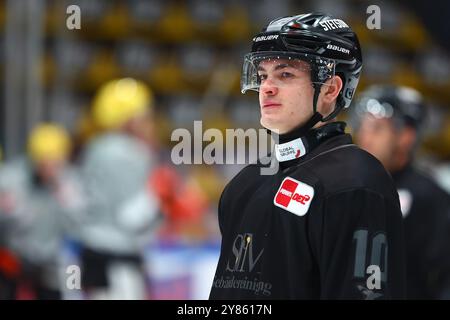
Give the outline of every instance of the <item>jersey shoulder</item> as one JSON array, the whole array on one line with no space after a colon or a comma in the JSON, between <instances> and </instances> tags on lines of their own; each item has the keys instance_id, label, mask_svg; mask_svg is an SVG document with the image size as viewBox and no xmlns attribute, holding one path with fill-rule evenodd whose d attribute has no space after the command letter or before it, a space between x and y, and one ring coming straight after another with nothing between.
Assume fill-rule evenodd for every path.
<instances>
[{"instance_id":1,"label":"jersey shoulder","mask_svg":"<svg viewBox=\"0 0 450 320\"><path fill-rule=\"evenodd\" d=\"M262 174L270 167L271 157L265 157L260 159L255 163L250 164L246 166L235 175L226 185L222 193L222 198L226 196L230 193L242 193L243 189L251 188L255 185L262 183L269 175Z\"/></svg>"},{"instance_id":2,"label":"jersey shoulder","mask_svg":"<svg viewBox=\"0 0 450 320\"><path fill-rule=\"evenodd\" d=\"M319 155L314 159L308 163L305 169L309 170L315 174L321 183L326 194L333 194L347 191L360 190L364 189L370 192L374 192L387 196L395 196L395 190L394 183L391 176L384 168L380 161L369 153L361 149L355 145L349 145L349 146L330 151L325 154Z\"/></svg>"},{"instance_id":3,"label":"jersey shoulder","mask_svg":"<svg viewBox=\"0 0 450 320\"><path fill-rule=\"evenodd\" d=\"M424 200L441 201L450 201L450 195L442 188L439 185L430 175L421 168L415 166L411 166L409 170L404 174L399 182L398 181L400 187L405 187L411 191L415 197L423 198Z\"/></svg>"}]
</instances>

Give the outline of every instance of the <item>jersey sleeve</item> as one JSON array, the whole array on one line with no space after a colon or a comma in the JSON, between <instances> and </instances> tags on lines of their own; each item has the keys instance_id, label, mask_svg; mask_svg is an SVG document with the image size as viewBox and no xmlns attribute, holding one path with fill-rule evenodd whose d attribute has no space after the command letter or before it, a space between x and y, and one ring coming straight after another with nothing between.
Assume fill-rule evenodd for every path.
<instances>
[{"instance_id":1,"label":"jersey sleeve","mask_svg":"<svg viewBox=\"0 0 450 320\"><path fill-rule=\"evenodd\" d=\"M333 194L324 198L319 221L315 221L316 227L314 231L316 242L318 264L320 275L321 299L400 299L404 298L405 269L403 244L404 246L402 219L398 201L389 201L380 194L363 189L356 189Z\"/></svg>"}]
</instances>

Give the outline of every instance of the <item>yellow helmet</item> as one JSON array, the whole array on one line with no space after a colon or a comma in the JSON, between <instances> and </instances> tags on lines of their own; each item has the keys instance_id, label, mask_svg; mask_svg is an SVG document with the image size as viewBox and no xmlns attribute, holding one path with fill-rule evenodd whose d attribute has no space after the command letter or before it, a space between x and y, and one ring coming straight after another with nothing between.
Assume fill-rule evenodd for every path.
<instances>
[{"instance_id":1,"label":"yellow helmet","mask_svg":"<svg viewBox=\"0 0 450 320\"><path fill-rule=\"evenodd\" d=\"M31 133L28 140L28 153L33 162L38 162L42 160L64 160L69 154L71 150L71 142L68 134L65 129L57 125L49 123L43 123L34 128Z\"/></svg>"},{"instance_id":2,"label":"yellow helmet","mask_svg":"<svg viewBox=\"0 0 450 320\"><path fill-rule=\"evenodd\" d=\"M149 87L143 82L130 78L123 78L110 81L103 85L97 93L94 99L92 109L92 116L94 121L100 128L109 130L118 128L137 115L144 114L152 106L153 100L153 95Z\"/></svg>"}]
</instances>

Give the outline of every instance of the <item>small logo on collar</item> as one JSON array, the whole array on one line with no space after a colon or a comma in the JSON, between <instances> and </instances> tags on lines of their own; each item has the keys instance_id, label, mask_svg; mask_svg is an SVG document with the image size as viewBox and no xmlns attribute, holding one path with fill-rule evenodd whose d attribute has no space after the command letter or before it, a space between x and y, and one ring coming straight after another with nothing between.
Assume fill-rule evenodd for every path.
<instances>
[{"instance_id":1,"label":"small logo on collar","mask_svg":"<svg viewBox=\"0 0 450 320\"><path fill-rule=\"evenodd\" d=\"M305 155L306 153L306 149L304 144L301 138L298 138L291 141L281 144L275 146L275 151L276 157L279 162L287 161L295 159Z\"/></svg>"}]
</instances>

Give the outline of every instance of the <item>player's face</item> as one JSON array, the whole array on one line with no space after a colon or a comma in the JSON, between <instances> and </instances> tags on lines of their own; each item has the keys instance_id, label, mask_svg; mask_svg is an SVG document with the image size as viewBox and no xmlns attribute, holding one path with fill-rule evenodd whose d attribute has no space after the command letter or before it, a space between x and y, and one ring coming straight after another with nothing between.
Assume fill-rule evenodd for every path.
<instances>
[{"instance_id":1,"label":"player's face","mask_svg":"<svg viewBox=\"0 0 450 320\"><path fill-rule=\"evenodd\" d=\"M356 139L359 146L376 157L388 170L391 167L397 144L397 133L391 120L386 118L377 118L370 114L366 114L362 118L360 126L356 134Z\"/></svg>"},{"instance_id":2,"label":"player's face","mask_svg":"<svg viewBox=\"0 0 450 320\"><path fill-rule=\"evenodd\" d=\"M64 165L64 160L41 160L35 164L37 174L42 178L44 182L48 183L52 183L56 181L60 175L63 169Z\"/></svg>"},{"instance_id":3,"label":"player's face","mask_svg":"<svg viewBox=\"0 0 450 320\"><path fill-rule=\"evenodd\" d=\"M309 65L305 62L299 60L278 59L274 60L265 60L259 63L258 74L261 80L261 84L259 90L259 99L261 111L261 125L266 128L274 131L278 130L280 134L286 133L303 124L312 116L313 112L312 104L314 91L311 83L310 76Z\"/></svg>"}]
</instances>

